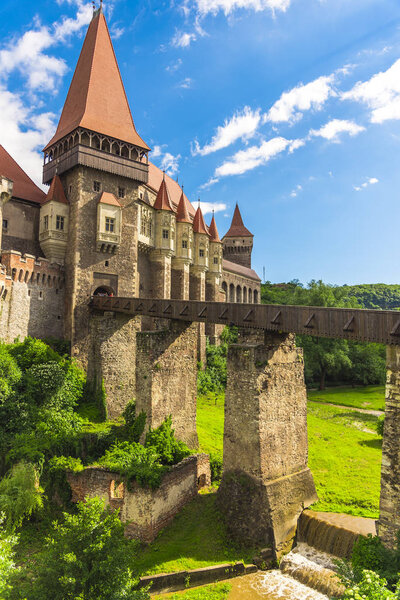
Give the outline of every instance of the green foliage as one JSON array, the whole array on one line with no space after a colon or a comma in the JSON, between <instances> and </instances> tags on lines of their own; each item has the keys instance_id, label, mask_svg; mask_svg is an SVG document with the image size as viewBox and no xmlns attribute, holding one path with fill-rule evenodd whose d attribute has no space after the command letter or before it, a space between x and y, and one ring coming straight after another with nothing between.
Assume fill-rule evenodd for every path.
<instances>
[{"instance_id":1,"label":"green foliage","mask_svg":"<svg viewBox=\"0 0 400 600\"><path fill-rule=\"evenodd\" d=\"M123 442L117 442L106 452L104 456L99 462L108 469L118 473L129 483L133 480L137 481L142 487L148 486L153 489L159 487L162 477L167 468L161 464L160 458L156 451L153 447L145 447L138 443L125 441Z\"/></svg>"},{"instance_id":2,"label":"green foliage","mask_svg":"<svg viewBox=\"0 0 400 600\"><path fill-rule=\"evenodd\" d=\"M396 600L400 599L400 583L397 587L395 592L393 592L388 589L386 580L373 571L368 570L364 570L361 578L359 582L346 589L343 598L349 600Z\"/></svg>"},{"instance_id":3,"label":"green foliage","mask_svg":"<svg viewBox=\"0 0 400 600\"><path fill-rule=\"evenodd\" d=\"M210 459L211 481L214 482L220 482L222 477L223 459L221 454L217 454L211 453L210 455Z\"/></svg>"},{"instance_id":4,"label":"green foliage","mask_svg":"<svg viewBox=\"0 0 400 600\"><path fill-rule=\"evenodd\" d=\"M386 416L382 415L379 417L378 418L376 427L378 435L383 436L384 430L384 425L385 417Z\"/></svg>"},{"instance_id":5,"label":"green foliage","mask_svg":"<svg viewBox=\"0 0 400 600\"><path fill-rule=\"evenodd\" d=\"M63 456L54 457L50 459L48 467L50 472L62 471L81 472L84 468L81 460L76 458Z\"/></svg>"},{"instance_id":6,"label":"green foliage","mask_svg":"<svg viewBox=\"0 0 400 600\"><path fill-rule=\"evenodd\" d=\"M48 337L46 338L42 338L42 341L55 351L55 352L61 356L69 356L71 348L71 344L69 340L65 340L52 337Z\"/></svg>"},{"instance_id":7,"label":"green foliage","mask_svg":"<svg viewBox=\"0 0 400 600\"><path fill-rule=\"evenodd\" d=\"M172 465L176 464L191 454L190 450L183 442L176 439L172 427L172 418L170 414L158 428L152 429L146 434L145 443L146 448L154 448L161 460L162 464L167 465Z\"/></svg>"},{"instance_id":8,"label":"green foliage","mask_svg":"<svg viewBox=\"0 0 400 600\"><path fill-rule=\"evenodd\" d=\"M124 538L123 525L119 519L118 512L104 511L104 503L97 497L78 504L77 514L63 513L63 522L54 522L52 534L46 539L46 548L39 558L34 581L27 591L28 600L126 600L144 600L149 597L147 592L134 589L136 582L131 571L136 549L135 544Z\"/></svg>"},{"instance_id":9,"label":"green foliage","mask_svg":"<svg viewBox=\"0 0 400 600\"><path fill-rule=\"evenodd\" d=\"M235 327L226 326L222 332L220 338L221 342L219 346L212 345L207 342L206 351L206 367L203 371L201 367L199 368L197 385L199 394L205 394L209 392L219 393L225 390L227 379L227 353L229 344L236 343L238 338L238 329Z\"/></svg>"},{"instance_id":10,"label":"green foliage","mask_svg":"<svg viewBox=\"0 0 400 600\"><path fill-rule=\"evenodd\" d=\"M34 512L42 508L43 502L42 495L42 491L39 486L38 473L34 466L29 463L21 462L13 466L11 470L0 482L0 510L5 514L7 530L12 531L21 525L24 519L29 516Z\"/></svg>"},{"instance_id":11,"label":"green foliage","mask_svg":"<svg viewBox=\"0 0 400 600\"><path fill-rule=\"evenodd\" d=\"M43 341L35 338L27 337L24 341L9 345L8 348L9 352L16 360L20 369L24 372L34 365L43 364L49 362L59 362L62 360L60 355L51 348Z\"/></svg>"},{"instance_id":12,"label":"green foliage","mask_svg":"<svg viewBox=\"0 0 400 600\"><path fill-rule=\"evenodd\" d=\"M139 442L140 439L144 431L147 418L146 412L142 411L136 418L136 404L135 400L131 400L126 407L123 413L123 416L125 420L125 424L127 432L127 436L130 441Z\"/></svg>"},{"instance_id":13,"label":"green foliage","mask_svg":"<svg viewBox=\"0 0 400 600\"><path fill-rule=\"evenodd\" d=\"M11 580L15 575L17 570L19 570L16 566L14 561L15 547L18 541L18 537L14 535L10 535L4 528L3 526L5 518L4 514L0 513L0 600L5 600L12 588Z\"/></svg>"},{"instance_id":14,"label":"green foliage","mask_svg":"<svg viewBox=\"0 0 400 600\"><path fill-rule=\"evenodd\" d=\"M223 582L221 583L213 584L204 586L183 592L176 593L169 597L169 600L227 600L230 591L232 587L232 583ZM163 600L164 596L156 596L153 600Z\"/></svg>"}]
</instances>

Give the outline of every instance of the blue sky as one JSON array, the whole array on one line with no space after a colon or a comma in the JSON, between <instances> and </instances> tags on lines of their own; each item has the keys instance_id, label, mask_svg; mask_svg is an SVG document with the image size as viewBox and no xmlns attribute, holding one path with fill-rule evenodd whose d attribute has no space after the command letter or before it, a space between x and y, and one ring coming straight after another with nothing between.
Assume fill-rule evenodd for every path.
<instances>
[{"instance_id":1,"label":"blue sky","mask_svg":"<svg viewBox=\"0 0 400 600\"><path fill-rule=\"evenodd\" d=\"M255 236L253 263L260 276L265 265L267 279L277 282L298 278L305 283L313 278L336 284L380 282L399 283L400 222L400 3L396 0L193 0L149 1L109 0L104 6L137 130L153 150L151 159L185 184L185 191L193 202L200 196L205 212L215 206L217 223L221 235L228 229L235 203L239 203L245 223ZM0 141L37 182L41 175L41 147L52 137L63 104L92 11L91 5L79 0L66 0L34 2L2 0L0 11Z\"/></svg>"}]
</instances>

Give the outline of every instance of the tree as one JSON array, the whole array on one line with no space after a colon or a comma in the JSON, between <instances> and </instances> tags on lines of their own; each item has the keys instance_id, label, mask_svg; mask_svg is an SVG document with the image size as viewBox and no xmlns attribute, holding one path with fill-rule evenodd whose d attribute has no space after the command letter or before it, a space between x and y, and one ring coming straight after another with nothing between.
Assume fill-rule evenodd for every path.
<instances>
[{"instance_id":1,"label":"tree","mask_svg":"<svg viewBox=\"0 0 400 600\"><path fill-rule=\"evenodd\" d=\"M18 540L17 536L8 534L3 527L3 524L5 520L5 515L0 512L0 600L5 600L12 588L11 579L15 575L17 568L14 562L14 548Z\"/></svg>"},{"instance_id":2,"label":"tree","mask_svg":"<svg viewBox=\"0 0 400 600\"><path fill-rule=\"evenodd\" d=\"M42 491L39 485L38 473L34 465L22 461L13 466L11 470L0 482L0 510L5 513L7 528L10 532L20 526L25 518L41 508L43 503L42 496Z\"/></svg>"},{"instance_id":3,"label":"tree","mask_svg":"<svg viewBox=\"0 0 400 600\"><path fill-rule=\"evenodd\" d=\"M133 576L132 569L137 543L124 539L123 526L118 517L118 511L105 510L103 501L98 498L87 499L85 503L78 503L76 514L63 513L63 522L54 522L52 534L46 539L46 547L38 562L36 578L27 594L28 600L143 600L150 598L146 591L134 589L136 581Z\"/></svg>"}]
</instances>

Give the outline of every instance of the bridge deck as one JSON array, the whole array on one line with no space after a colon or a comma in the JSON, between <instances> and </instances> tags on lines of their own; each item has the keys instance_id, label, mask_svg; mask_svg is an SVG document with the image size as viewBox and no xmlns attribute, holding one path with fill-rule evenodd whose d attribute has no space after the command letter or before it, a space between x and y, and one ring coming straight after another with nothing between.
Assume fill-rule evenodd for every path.
<instances>
[{"instance_id":1,"label":"bridge deck","mask_svg":"<svg viewBox=\"0 0 400 600\"><path fill-rule=\"evenodd\" d=\"M135 316L143 315L160 318L233 325L243 328L254 328L279 332L290 332L315 336L382 343L392 345L400 345L400 311L394 311L297 306L194 301L166 299L152 299L121 297L93 296L90 303L91 309L118 312Z\"/></svg>"}]
</instances>

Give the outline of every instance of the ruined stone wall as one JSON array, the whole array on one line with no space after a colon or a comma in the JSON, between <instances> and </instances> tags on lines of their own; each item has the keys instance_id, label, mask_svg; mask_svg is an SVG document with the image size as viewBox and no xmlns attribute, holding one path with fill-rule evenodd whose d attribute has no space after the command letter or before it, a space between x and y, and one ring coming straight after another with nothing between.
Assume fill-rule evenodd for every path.
<instances>
[{"instance_id":1,"label":"ruined stone wall","mask_svg":"<svg viewBox=\"0 0 400 600\"><path fill-rule=\"evenodd\" d=\"M113 509L120 509L120 517L123 522L127 522L126 535L137 538L144 542L149 543L157 536L158 532L168 524L184 505L197 495L199 484L210 485L210 473L208 455L192 455L173 467L165 475L159 488L155 490L140 487L136 482L132 482L129 491L119 475L96 467L86 469L78 473L68 473L67 478L72 490L72 502L82 501L87 497L99 496Z\"/></svg>"},{"instance_id":2,"label":"ruined stone wall","mask_svg":"<svg viewBox=\"0 0 400 600\"><path fill-rule=\"evenodd\" d=\"M197 365L198 323L189 324L182 322L172 321L169 329L161 331L138 332L137 337L136 360L136 401L137 411L145 411L148 416L147 424L150 428L158 427L167 416L171 414L176 436L193 448L198 444L196 428Z\"/></svg>"},{"instance_id":3,"label":"ruined stone wall","mask_svg":"<svg viewBox=\"0 0 400 600\"><path fill-rule=\"evenodd\" d=\"M5 341L12 342L18 337L22 340L27 336L42 338L47 337L63 338L64 296L64 274L61 267L43 258L36 259L30 255L23 255L15 251L3 251L0 272L0 338Z\"/></svg>"}]
</instances>

